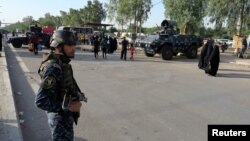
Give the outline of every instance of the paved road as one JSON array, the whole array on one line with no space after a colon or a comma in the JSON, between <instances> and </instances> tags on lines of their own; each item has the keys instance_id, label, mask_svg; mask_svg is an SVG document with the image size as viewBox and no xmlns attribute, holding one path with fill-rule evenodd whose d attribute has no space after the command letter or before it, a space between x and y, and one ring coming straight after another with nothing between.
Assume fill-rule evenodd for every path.
<instances>
[{"instance_id":1,"label":"paved road","mask_svg":"<svg viewBox=\"0 0 250 141\"><path fill-rule=\"evenodd\" d=\"M207 124L250 124L250 97L249 92L250 72L250 68L246 66L240 66L227 63L234 58L228 54L222 55L222 61L218 77L210 77L204 74L201 70L197 69L197 60L188 60L184 57L178 57L171 61L163 61L158 57L150 58L146 58L142 55L137 55L136 61L132 62L119 60L119 54L109 55L107 60L98 59L96 61L91 53L82 52L79 50L75 58L72 62L75 77L79 85L86 94L89 100L88 104L83 106L79 123L75 128L76 141L184 141L196 141L207 140ZM49 133L45 113L35 108L34 103L35 92L37 91L39 80L37 72L41 59L42 55L35 56L25 49L17 49L15 53L9 48L7 51L8 60L13 88L16 93L15 100L18 106L18 111L23 113L20 118L25 120L21 125L25 141L40 141L49 140Z\"/></svg>"}]
</instances>

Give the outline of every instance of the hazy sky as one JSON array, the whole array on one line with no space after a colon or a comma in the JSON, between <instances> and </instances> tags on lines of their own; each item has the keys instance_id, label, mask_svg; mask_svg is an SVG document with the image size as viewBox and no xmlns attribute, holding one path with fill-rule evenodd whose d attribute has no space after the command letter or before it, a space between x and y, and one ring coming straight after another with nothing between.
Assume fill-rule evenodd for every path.
<instances>
[{"instance_id":1,"label":"hazy sky","mask_svg":"<svg viewBox=\"0 0 250 141\"><path fill-rule=\"evenodd\" d=\"M45 13L50 13L53 15L60 15L60 10L67 11L69 11L69 8L78 9L79 9L85 6L87 2L87 0L0 0L0 19L2 22L9 23L13 23L18 21L22 21L22 18L28 16L32 16L36 21L39 17L43 17ZM164 18L164 7L161 1L162 0L152 0L152 4L154 4L153 9L152 7L151 13L147 22L145 22L144 26L148 27L152 27L158 25L160 25L161 22ZM109 1L110 0L99 0L100 2L105 3ZM105 23L109 23L111 21L107 20L106 19ZM116 23L111 22L114 24Z\"/></svg>"}]
</instances>

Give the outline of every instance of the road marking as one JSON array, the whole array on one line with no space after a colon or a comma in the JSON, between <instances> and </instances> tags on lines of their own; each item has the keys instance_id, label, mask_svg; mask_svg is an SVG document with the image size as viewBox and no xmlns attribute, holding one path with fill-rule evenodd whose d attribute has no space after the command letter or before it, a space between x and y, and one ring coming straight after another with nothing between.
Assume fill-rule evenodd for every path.
<instances>
[{"instance_id":1,"label":"road marking","mask_svg":"<svg viewBox=\"0 0 250 141\"><path fill-rule=\"evenodd\" d=\"M20 65L22 70L23 70L24 73L30 73L30 71L27 67L24 62L21 58L17 53L17 51L10 43L9 45L10 47L14 54L15 54L16 58Z\"/></svg>"}]
</instances>

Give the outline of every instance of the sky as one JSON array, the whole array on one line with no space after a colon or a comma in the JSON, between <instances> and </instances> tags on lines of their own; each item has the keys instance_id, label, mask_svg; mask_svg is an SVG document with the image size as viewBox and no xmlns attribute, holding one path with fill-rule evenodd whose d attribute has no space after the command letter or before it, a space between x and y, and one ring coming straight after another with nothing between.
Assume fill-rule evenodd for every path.
<instances>
[{"instance_id":1,"label":"sky","mask_svg":"<svg viewBox=\"0 0 250 141\"><path fill-rule=\"evenodd\" d=\"M22 18L27 16L31 16L36 20L41 17L43 17L45 13L49 13L52 15L57 16L55 15L60 15L60 10L67 11L69 11L70 8L77 9L83 8L87 3L87 0L0 0L0 20L4 23L14 23L18 21L22 21ZM145 22L143 26L146 27L153 27L157 25L160 25L161 21L165 18L164 13L165 10L161 0L152 0L152 4L154 5L151 10L151 14L149 15L149 19ZM108 23L115 24L114 22L110 22L108 19L102 23ZM110 0L98 0L102 3L106 3Z\"/></svg>"}]
</instances>

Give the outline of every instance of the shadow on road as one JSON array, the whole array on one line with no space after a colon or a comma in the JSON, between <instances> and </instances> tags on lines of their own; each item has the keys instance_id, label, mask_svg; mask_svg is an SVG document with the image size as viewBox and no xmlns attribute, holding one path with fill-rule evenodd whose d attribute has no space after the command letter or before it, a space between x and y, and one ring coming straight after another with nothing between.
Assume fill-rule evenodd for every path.
<instances>
[{"instance_id":1,"label":"shadow on road","mask_svg":"<svg viewBox=\"0 0 250 141\"><path fill-rule=\"evenodd\" d=\"M231 78L239 78L250 79L250 74L246 74L236 73L230 73L226 74L224 73L220 73L216 76L218 77Z\"/></svg>"},{"instance_id":2,"label":"shadow on road","mask_svg":"<svg viewBox=\"0 0 250 141\"><path fill-rule=\"evenodd\" d=\"M25 141L47 141L51 138L46 115L45 112L35 107L34 101L35 99L35 93L27 79L27 74L23 72L23 71L14 53L10 48L6 48L5 52L6 52L8 68L10 75L11 85L13 90L15 103L20 120L23 120L23 123L21 124L20 125L24 140ZM23 56L25 54L31 54L31 53L27 51L28 52L23 52Z\"/></svg>"},{"instance_id":3,"label":"shadow on road","mask_svg":"<svg viewBox=\"0 0 250 141\"><path fill-rule=\"evenodd\" d=\"M79 137L75 137L75 139L74 137L75 141L89 141L89 140Z\"/></svg>"},{"instance_id":4,"label":"shadow on road","mask_svg":"<svg viewBox=\"0 0 250 141\"><path fill-rule=\"evenodd\" d=\"M11 140L17 140L15 139L19 136L17 136L17 132L19 132L19 131L18 127L14 126L12 126L13 122L15 125L18 121L15 120L3 119L0 118L0 139L4 141ZM19 141L19 138L18 139Z\"/></svg>"},{"instance_id":5,"label":"shadow on road","mask_svg":"<svg viewBox=\"0 0 250 141\"><path fill-rule=\"evenodd\" d=\"M250 72L250 71L246 70L241 70L237 69L239 70L235 69L218 69L221 71L226 71L239 72Z\"/></svg>"}]
</instances>

